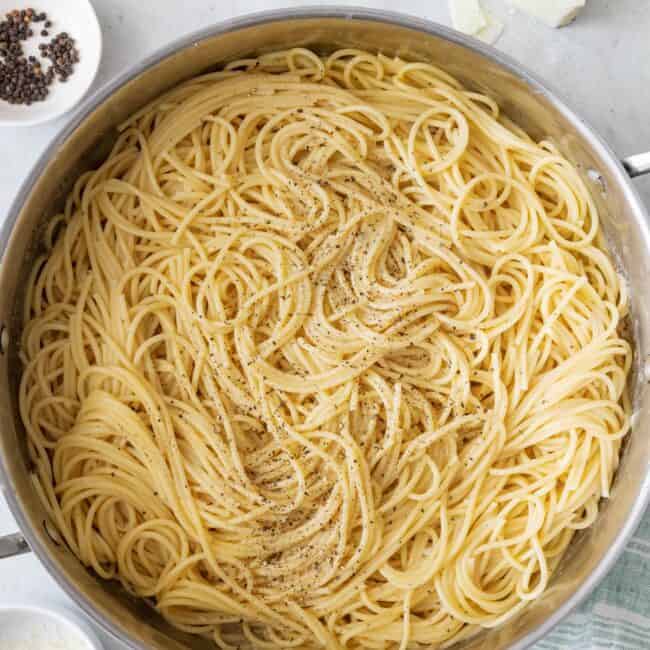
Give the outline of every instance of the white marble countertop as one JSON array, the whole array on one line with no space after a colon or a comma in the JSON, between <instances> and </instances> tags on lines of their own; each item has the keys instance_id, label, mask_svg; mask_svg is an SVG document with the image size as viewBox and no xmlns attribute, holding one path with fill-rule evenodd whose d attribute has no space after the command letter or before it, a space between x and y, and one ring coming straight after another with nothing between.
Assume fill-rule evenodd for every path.
<instances>
[{"instance_id":1,"label":"white marble countertop","mask_svg":"<svg viewBox=\"0 0 650 650\"><path fill-rule=\"evenodd\" d=\"M646 0L591 0L577 22L560 30L552 30L519 14L513 14L504 0L483 0L486 7L507 25L496 46L519 60L549 82L605 137L620 157L650 149L650 3ZM117 73L180 35L206 26L232 16L260 10L290 6L329 4L310 0L164 0L92 0L98 14L104 37L104 55L95 87L104 84ZM20 184L47 144L66 122L65 117L49 124L25 129L0 128L0 220L4 215ZM0 604L37 603L76 607L48 575L34 556L26 555L0 562ZM344 4L392 9L449 24L446 0L358 0ZM0 535L16 531L16 524L0 496ZM650 176L636 181L643 197L650 206ZM120 650L125 647L105 636L107 650Z\"/></svg>"}]
</instances>

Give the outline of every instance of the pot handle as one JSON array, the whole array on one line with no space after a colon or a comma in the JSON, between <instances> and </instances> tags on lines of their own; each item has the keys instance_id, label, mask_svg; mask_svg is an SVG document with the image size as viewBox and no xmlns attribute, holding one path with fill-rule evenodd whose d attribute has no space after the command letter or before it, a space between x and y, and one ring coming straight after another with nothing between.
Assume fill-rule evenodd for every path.
<instances>
[{"instance_id":1,"label":"pot handle","mask_svg":"<svg viewBox=\"0 0 650 650\"><path fill-rule=\"evenodd\" d=\"M639 154L633 155L623 159L622 163L631 178L650 173L650 152L645 152Z\"/></svg>"},{"instance_id":2,"label":"pot handle","mask_svg":"<svg viewBox=\"0 0 650 650\"><path fill-rule=\"evenodd\" d=\"M0 560L5 558L12 557L30 552L31 550L25 538L19 533L15 533L0 537Z\"/></svg>"}]
</instances>

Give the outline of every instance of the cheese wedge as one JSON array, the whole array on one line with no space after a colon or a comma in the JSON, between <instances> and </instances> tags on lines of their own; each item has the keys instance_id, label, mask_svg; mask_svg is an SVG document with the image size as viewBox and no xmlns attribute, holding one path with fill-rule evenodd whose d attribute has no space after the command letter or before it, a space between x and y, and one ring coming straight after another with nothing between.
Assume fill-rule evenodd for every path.
<instances>
[{"instance_id":1,"label":"cheese wedge","mask_svg":"<svg viewBox=\"0 0 650 650\"><path fill-rule=\"evenodd\" d=\"M500 37L504 28L504 24L499 20L488 12L485 12L486 22L486 26L478 31L475 36L482 41L489 44L494 44Z\"/></svg>"},{"instance_id":2,"label":"cheese wedge","mask_svg":"<svg viewBox=\"0 0 650 650\"><path fill-rule=\"evenodd\" d=\"M487 19L481 7L479 0L449 0L449 7L453 28L465 34L474 35L487 26Z\"/></svg>"},{"instance_id":3,"label":"cheese wedge","mask_svg":"<svg viewBox=\"0 0 650 650\"><path fill-rule=\"evenodd\" d=\"M509 0L510 4L544 22L550 26L556 28L566 25L575 19L579 13L585 6L587 0Z\"/></svg>"}]
</instances>

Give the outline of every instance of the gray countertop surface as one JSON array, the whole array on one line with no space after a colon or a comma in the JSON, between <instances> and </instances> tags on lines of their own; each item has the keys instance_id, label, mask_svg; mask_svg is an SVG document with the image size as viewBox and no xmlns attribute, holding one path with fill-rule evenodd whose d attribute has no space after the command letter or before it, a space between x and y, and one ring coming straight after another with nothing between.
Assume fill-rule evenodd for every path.
<instances>
[{"instance_id":1,"label":"gray countertop surface","mask_svg":"<svg viewBox=\"0 0 650 650\"><path fill-rule=\"evenodd\" d=\"M617 154L622 157L650 149L650 0L588 0L587 7L574 24L559 30L553 30L512 10L504 0L483 0L484 5L506 25L496 47L514 57L547 81L606 139ZM322 5L326 3L291 0L93 0L104 35L104 53L95 88L104 84L118 73L177 37L233 16L255 11L291 6ZM41 153L66 122L65 117L46 125L21 129L0 127L0 220L4 216L18 188ZM0 573L0 603L44 603L74 606L32 555L2 561ZM356 1L337 4L390 9L449 24L446 0ZM16 525L0 496L0 535L15 531ZM650 176L635 181L646 203L650 207ZM124 647L105 637L107 650L117 650Z\"/></svg>"}]
</instances>

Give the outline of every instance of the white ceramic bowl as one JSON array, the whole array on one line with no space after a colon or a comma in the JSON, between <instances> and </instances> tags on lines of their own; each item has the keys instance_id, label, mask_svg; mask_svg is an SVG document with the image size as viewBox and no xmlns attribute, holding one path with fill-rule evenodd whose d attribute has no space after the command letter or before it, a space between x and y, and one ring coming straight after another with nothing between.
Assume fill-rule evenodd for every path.
<instances>
[{"instance_id":1,"label":"white ceramic bowl","mask_svg":"<svg viewBox=\"0 0 650 650\"><path fill-rule=\"evenodd\" d=\"M38 45L49 40L58 33L65 31L75 40L75 45L79 52L79 62L75 64L73 73L64 84L55 79L49 89L49 93L46 100L29 105L13 105L0 99L0 126L28 126L54 119L71 109L82 99L95 78L101 57L102 45L101 31L94 9L88 0L0 0L0 20L4 20L7 12L17 9L33 8L36 13L45 12L52 23L47 37L41 37L40 33L44 26L42 22L32 23L34 37L22 42L25 55L38 55Z\"/></svg>"},{"instance_id":2,"label":"white ceramic bowl","mask_svg":"<svg viewBox=\"0 0 650 650\"><path fill-rule=\"evenodd\" d=\"M88 623L71 612L57 609L51 609L39 606L10 606L0 608L0 648L7 650L14 648L28 648L38 650L42 647L66 650L102 650L103 645ZM40 639L45 639L46 645L39 645Z\"/></svg>"}]
</instances>

